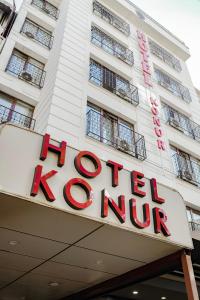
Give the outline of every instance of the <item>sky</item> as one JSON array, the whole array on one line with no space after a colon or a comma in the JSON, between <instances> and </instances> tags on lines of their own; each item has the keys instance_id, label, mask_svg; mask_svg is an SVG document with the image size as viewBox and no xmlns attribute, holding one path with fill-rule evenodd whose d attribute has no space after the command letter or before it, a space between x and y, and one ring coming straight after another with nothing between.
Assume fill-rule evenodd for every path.
<instances>
[{"instance_id":1,"label":"sky","mask_svg":"<svg viewBox=\"0 0 200 300\"><path fill-rule=\"evenodd\" d=\"M143 10L162 25L169 30L184 42L188 46L190 50L191 58L188 59L187 63L191 76L194 86L200 89L200 77L198 71L200 64L200 12L200 0L131 0L132 2ZM22 0L15 0L17 8L19 8L21 4Z\"/></svg>"}]
</instances>

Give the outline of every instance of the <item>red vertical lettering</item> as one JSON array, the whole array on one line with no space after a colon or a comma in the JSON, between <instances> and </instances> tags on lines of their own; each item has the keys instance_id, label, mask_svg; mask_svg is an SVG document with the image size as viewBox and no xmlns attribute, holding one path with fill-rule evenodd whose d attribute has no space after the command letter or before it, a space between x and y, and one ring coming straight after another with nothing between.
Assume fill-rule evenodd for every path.
<instances>
[{"instance_id":1,"label":"red vertical lettering","mask_svg":"<svg viewBox=\"0 0 200 300\"><path fill-rule=\"evenodd\" d=\"M153 86L151 82L151 77L148 73L144 72L143 71L144 83L150 87L152 87Z\"/></svg>"},{"instance_id":2,"label":"red vertical lettering","mask_svg":"<svg viewBox=\"0 0 200 300\"><path fill-rule=\"evenodd\" d=\"M154 116L158 115L159 112L158 111L157 107L152 106L151 111Z\"/></svg>"},{"instance_id":3,"label":"red vertical lettering","mask_svg":"<svg viewBox=\"0 0 200 300\"><path fill-rule=\"evenodd\" d=\"M157 145L159 149L164 151L166 148L164 141L160 140L157 140Z\"/></svg>"},{"instance_id":4,"label":"red vertical lettering","mask_svg":"<svg viewBox=\"0 0 200 300\"><path fill-rule=\"evenodd\" d=\"M150 97L150 101L153 107L154 106L159 106L159 104L157 100L158 99L152 99L154 98Z\"/></svg>"},{"instance_id":5,"label":"red vertical lettering","mask_svg":"<svg viewBox=\"0 0 200 300\"><path fill-rule=\"evenodd\" d=\"M155 127L154 130L157 137L162 137L163 136L163 132L161 128L159 128Z\"/></svg>"},{"instance_id":6,"label":"red vertical lettering","mask_svg":"<svg viewBox=\"0 0 200 300\"><path fill-rule=\"evenodd\" d=\"M142 68L144 72L150 75L151 75L150 68L148 62L142 61Z\"/></svg>"},{"instance_id":7,"label":"red vertical lettering","mask_svg":"<svg viewBox=\"0 0 200 300\"><path fill-rule=\"evenodd\" d=\"M161 125L161 123L159 118L155 116L153 116L153 122L155 126L156 124L159 128Z\"/></svg>"}]
</instances>

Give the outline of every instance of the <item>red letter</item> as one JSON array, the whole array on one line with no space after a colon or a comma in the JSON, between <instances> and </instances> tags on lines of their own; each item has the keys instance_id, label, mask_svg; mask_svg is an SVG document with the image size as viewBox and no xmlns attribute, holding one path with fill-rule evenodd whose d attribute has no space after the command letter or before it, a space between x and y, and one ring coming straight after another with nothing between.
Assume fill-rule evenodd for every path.
<instances>
[{"instance_id":1,"label":"red letter","mask_svg":"<svg viewBox=\"0 0 200 300\"><path fill-rule=\"evenodd\" d=\"M118 206L110 196L106 190L103 190L102 193L102 198L101 213L101 217L104 218L108 216L108 206L110 206L110 207L121 223L124 223L125 221L126 216L125 215L125 197L122 195L118 197L118 202L119 202Z\"/></svg>"},{"instance_id":2,"label":"red letter","mask_svg":"<svg viewBox=\"0 0 200 300\"><path fill-rule=\"evenodd\" d=\"M137 228L142 229L148 227L150 224L150 211L149 204L147 203L143 205L143 216L144 222L140 222L137 217L136 204L136 200L134 199L130 199L129 204L130 202L130 218L134 226L135 225Z\"/></svg>"},{"instance_id":3,"label":"red letter","mask_svg":"<svg viewBox=\"0 0 200 300\"><path fill-rule=\"evenodd\" d=\"M91 152L87 151L81 151L75 158L74 162L76 170L83 176L87 178L93 178L99 175L102 169L101 162L96 155ZM82 158L85 157L93 162L94 165L96 170L92 172L85 169L82 164L81 162L81 158Z\"/></svg>"},{"instance_id":4,"label":"red letter","mask_svg":"<svg viewBox=\"0 0 200 300\"><path fill-rule=\"evenodd\" d=\"M63 194L65 200L68 204L68 205L74 209L79 210L84 209L91 205L92 204L93 196L93 191L90 185L84 180L80 178L74 178L70 180L69 180L65 186L64 185ZM73 185L75 185L81 187L85 192L87 196L87 200L83 203L80 202L74 199L74 198L71 194L71 189Z\"/></svg>"},{"instance_id":5,"label":"red letter","mask_svg":"<svg viewBox=\"0 0 200 300\"><path fill-rule=\"evenodd\" d=\"M132 193L140 197L142 197L146 196L146 192L138 189L138 187L143 187L145 184L145 182L138 179L142 179L144 176L145 175L141 173L136 171L132 171L131 174L131 181Z\"/></svg>"},{"instance_id":6,"label":"red letter","mask_svg":"<svg viewBox=\"0 0 200 300\"><path fill-rule=\"evenodd\" d=\"M157 137L159 137L163 136L163 132L161 128L156 128L155 126L154 130Z\"/></svg>"},{"instance_id":7,"label":"red letter","mask_svg":"<svg viewBox=\"0 0 200 300\"><path fill-rule=\"evenodd\" d=\"M141 50L140 52L142 56L143 61L148 62L149 55L148 54L146 51Z\"/></svg>"},{"instance_id":8,"label":"red letter","mask_svg":"<svg viewBox=\"0 0 200 300\"><path fill-rule=\"evenodd\" d=\"M153 116L153 122L155 126L156 124L159 128L161 125L160 119L155 116Z\"/></svg>"},{"instance_id":9,"label":"red letter","mask_svg":"<svg viewBox=\"0 0 200 300\"><path fill-rule=\"evenodd\" d=\"M154 106L152 106L151 111L153 115L158 115L158 109Z\"/></svg>"},{"instance_id":10,"label":"red letter","mask_svg":"<svg viewBox=\"0 0 200 300\"><path fill-rule=\"evenodd\" d=\"M165 203L165 199L162 198L158 196L157 185L156 179L155 178L151 178L153 179L150 179L150 183L152 196L152 201L156 202L160 204L161 204Z\"/></svg>"},{"instance_id":11,"label":"red letter","mask_svg":"<svg viewBox=\"0 0 200 300\"><path fill-rule=\"evenodd\" d=\"M47 156L48 150L52 151L53 152L59 154L57 166L62 167L64 165L65 161L66 148L67 144L65 141L63 141L60 143L60 147L58 147L52 144L50 144L50 136L49 134L45 134L43 138L43 143L41 152L40 157L41 160L45 160Z\"/></svg>"},{"instance_id":12,"label":"red letter","mask_svg":"<svg viewBox=\"0 0 200 300\"><path fill-rule=\"evenodd\" d=\"M154 229L155 233L161 233L161 232L166 236L170 236L171 234L166 225L165 224L166 220L167 222L167 217L165 213L162 209L155 207L157 208L153 208L154 224Z\"/></svg>"},{"instance_id":13,"label":"red letter","mask_svg":"<svg viewBox=\"0 0 200 300\"><path fill-rule=\"evenodd\" d=\"M150 87L152 87L153 86L151 82L151 76L147 73L143 71L143 75L145 84L149 86Z\"/></svg>"},{"instance_id":14,"label":"red letter","mask_svg":"<svg viewBox=\"0 0 200 300\"><path fill-rule=\"evenodd\" d=\"M150 68L148 62L142 61L141 65L142 63L142 68L144 72L150 75L151 75Z\"/></svg>"},{"instance_id":15,"label":"red letter","mask_svg":"<svg viewBox=\"0 0 200 300\"><path fill-rule=\"evenodd\" d=\"M154 98L150 97L150 101L153 107L154 106L158 106L159 105L157 99L152 99Z\"/></svg>"},{"instance_id":16,"label":"red letter","mask_svg":"<svg viewBox=\"0 0 200 300\"><path fill-rule=\"evenodd\" d=\"M161 140L157 140L157 144L159 149L165 151L166 147L164 142Z\"/></svg>"},{"instance_id":17,"label":"red letter","mask_svg":"<svg viewBox=\"0 0 200 300\"><path fill-rule=\"evenodd\" d=\"M138 30L137 31L137 35L139 39L143 39L146 43L146 39L144 33Z\"/></svg>"},{"instance_id":18,"label":"red letter","mask_svg":"<svg viewBox=\"0 0 200 300\"><path fill-rule=\"evenodd\" d=\"M112 186L115 187L119 185L118 175L118 171L122 170L123 169L123 165L117 163L110 160L108 160L106 164L108 165L106 166L110 166L112 170Z\"/></svg>"},{"instance_id":19,"label":"red letter","mask_svg":"<svg viewBox=\"0 0 200 300\"><path fill-rule=\"evenodd\" d=\"M43 167L40 165L39 165L35 168L35 172L32 186L31 191L31 196L36 196L38 193L39 187L41 188L45 196L48 201L53 202L55 199L55 197L46 181L51 177L57 173L57 171L53 170L42 176L42 171Z\"/></svg>"}]
</instances>

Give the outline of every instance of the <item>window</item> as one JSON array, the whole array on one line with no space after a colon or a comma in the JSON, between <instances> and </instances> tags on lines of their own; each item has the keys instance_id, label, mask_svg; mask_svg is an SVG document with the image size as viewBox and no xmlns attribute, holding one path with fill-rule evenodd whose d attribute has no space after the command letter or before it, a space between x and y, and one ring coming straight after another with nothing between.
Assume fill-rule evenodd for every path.
<instances>
[{"instance_id":1,"label":"window","mask_svg":"<svg viewBox=\"0 0 200 300\"><path fill-rule=\"evenodd\" d=\"M28 128L34 129L34 124L35 122L32 117L33 113L33 107L27 104L26 104L19 100L13 98L3 93L0 93L0 123L10 122Z\"/></svg>"},{"instance_id":2,"label":"window","mask_svg":"<svg viewBox=\"0 0 200 300\"><path fill-rule=\"evenodd\" d=\"M58 17L58 8L53 5L50 3L44 0L32 0L32 5L33 5L37 7L41 10L46 14L55 19L59 18Z\"/></svg>"},{"instance_id":3,"label":"window","mask_svg":"<svg viewBox=\"0 0 200 300\"><path fill-rule=\"evenodd\" d=\"M105 20L105 21L113 26L126 35L129 35L130 33L130 26L122 19L116 15L104 6L97 1L94 1L93 4L93 12L101 18Z\"/></svg>"},{"instance_id":4,"label":"window","mask_svg":"<svg viewBox=\"0 0 200 300\"><path fill-rule=\"evenodd\" d=\"M188 117L174 109L166 104L162 104L164 115L164 117L167 123L171 126L187 135L196 140L200 141L200 125L199 125L188 118Z\"/></svg>"},{"instance_id":5,"label":"window","mask_svg":"<svg viewBox=\"0 0 200 300\"><path fill-rule=\"evenodd\" d=\"M93 83L106 89L134 105L138 105L139 103L139 99L138 90L134 85L130 84L127 80L108 69L95 61L91 59L90 64L90 75L89 80Z\"/></svg>"},{"instance_id":6,"label":"window","mask_svg":"<svg viewBox=\"0 0 200 300\"><path fill-rule=\"evenodd\" d=\"M87 135L101 142L133 156L143 161L146 157L146 151L145 146L144 137L134 131L134 126L123 120L106 111L105 111L100 108L89 103L87 107Z\"/></svg>"},{"instance_id":7,"label":"window","mask_svg":"<svg viewBox=\"0 0 200 300\"><path fill-rule=\"evenodd\" d=\"M52 36L50 31L48 31L42 27L33 22L28 19L26 19L23 25L21 32L23 33L29 38L33 39L38 42L42 45L50 49L52 46L53 37Z\"/></svg>"},{"instance_id":8,"label":"window","mask_svg":"<svg viewBox=\"0 0 200 300\"><path fill-rule=\"evenodd\" d=\"M200 231L200 212L192 209L188 207L187 208L187 215L191 230L194 231Z\"/></svg>"},{"instance_id":9,"label":"window","mask_svg":"<svg viewBox=\"0 0 200 300\"><path fill-rule=\"evenodd\" d=\"M166 50L158 45L158 44L153 41L149 39L149 44L151 53L152 53L158 57L173 68L179 72L182 70L181 66L180 61L171 54Z\"/></svg>"},{"instance_id":10,"label":"window","mask_svg":"<svg viewBox=\"0 0 200 300\"><path fill-rule=\"evenodd\" d=\"M183 151L172 146L171 145L172 160L175 172L178 177L186 181L195 185L200 186L200 161L196 158Z\"/></svg>"},{"instance_id":11,"label":"window","mask_svg":"<svg viewBox=\"0 0 200 300\"><path fill-rule=\"evenodd\" d=\"M160 85L168 90L175 95L182 98L184 101L188 103L191 102L191 98L189 90L178 82L165 73L158 69L155 69L155 72L157 80Z\"/></svg>"},{"instance_id":12,"label":"window","mask_svg":"<svg viewBox=\"0 0 200 300\"><path fill-rule=\"evenodd\" d=\"M43 87L45 76L44 68L44 64L26 55L15 49L12 54L6 69L6 72L23 80L40 88Z\"/></svg>"},{"instance_id":13,"label":"window","mask_svg":"<svg viewBox=\"0 0 200 300\"><path fill-rule=\"evenodd\" d=\"M134 62L133 53L128 49L113 39L103 32L97 28L93 26L92 29L91 35L91 39L92 43L99 47L101 47L103 50L112 55L115 56L121 60L132 66Z\"/></svg>"}]
</instances>

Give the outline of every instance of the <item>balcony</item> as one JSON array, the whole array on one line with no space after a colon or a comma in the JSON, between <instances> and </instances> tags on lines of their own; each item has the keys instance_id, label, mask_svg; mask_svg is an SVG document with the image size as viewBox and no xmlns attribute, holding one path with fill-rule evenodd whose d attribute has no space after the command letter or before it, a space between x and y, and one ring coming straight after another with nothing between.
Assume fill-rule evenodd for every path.
<instances>
[{"instance_id":1,"label":"balcony","mask_svg":"<svg viewBox=\"0 0 200 300\"><path fill-rule=\"evenodd\" d=\"M26 81L26 82L35 86L39 88L42 88L44 84L45 76L45 71L41 68L35 64L30 63L28 60L29 58L26 59L15 54L12 54L12 55L6 69L6 72L12 75L17 77L22 80Z\"/></svg>"},{"instance_id":2,"label":"balcony","mask_svg":"<svg viewBox=\"0 0 200 300\"><path fill-rule=\"evenodd\" d=\"M87 130L86 134L90 137L103 143L116 149L132 156L140 160L146 160L146 154L145 141L143 136L137 133L133 130L122 124L121 124L116 120L112 119L108 116L104 116L100 113L91 109L87 113Z\"/></svg>"},{"instance_id":3,"label":"balcony","mask_svg":"<svg viewBox=\"0 0 200 300\"><path fill-rule=\"evenodd\" d=\"M6 40L3 36L0 35L0 54L2 51L3 47L5 43L5 39Z\"/></svg>"},{"instance_id":4,"label":"balcony","mask_svg":"<svg viewBox=\"0 0 200 300\"><path fill-rule=\"evenodd\" d=\"M101 48L108 53L116 57L131 66L133 66L134 62L133 52L122 45L97 28L96 27L92 27L91 42L97 46Z\"/></svg>"},{"instance_id":5,"label":"balcony","mask_svg":"<svg viewBox=\"0 0 200 300\"><path fill-rule=\"evenodd\" d=\"M169 91L176 96L180 97L184 101L187 103L189 103L192 101L190 93L188 89L178 82L176 81L165 73L160 70L156 69L155 70L158 84L160 85Z\"/></svg>"},{"instance_id":6,"label":"balcony","mask_svg":"<svg viewBox=\"0 0 200 300\"><path fill-rule=\"evenodd\" d=\"M33 118L13 110L2 105L0 105L0 124L7 123L12 123L23 127L28 128L33 130L35 125L35 121Z\"/></svg>"},{"instance_id":7,"label":"balcony","mask_svg":"<svg viewBox=\"0 0 200 300\"><path fill-rule=\"evenodd\" d=\"M166 122L172 127L178 130L191 138L200 142L200 125L189 119L189 118L167 105L164 105L164 110L166 117Z\"/></svg>"},{"instance_id":8,"label":"balcony","mask_svg":"<svg viewBox=\"0 0 200 300\"><path fill-rule=\"evenodd\" d=\"M21 33L25 34L28 38L34 40L39 43L43 46L47 47L49 49L53 48L52 47L53 38L50 32L37 25L37 24L27 19L26 19L24 23L22 28Z\"/></svg>"},{"instance_id":9,"label":"balcony","mask_svg":"<svg viewBox=\"0 0 200 300\"><path fill-rule=\"evenodd\" d=\"M197 186L200 186L200 164L199 162L194 160L188 156L182 156L177 153L175 153L172 157L174 163L177 176L178 177L181 179L190 183Z\"/></svg>"},{"instance_id":10,"label":"balcony","mask_svg":"<svg viewBox=\"0 0 200 300\"><path fill-rule=\"evenodd\" d=\"M151 53L158 57L159 58L174 69L179 72L181 72L182 68L181 67L180 61L171 54L168 51L161 47L156 43L149 39L149 44Z\"/></svg>"},{"instance_id":11,"label":"balcony","mask_svg":"<svg viewBox=\"0 0 200 300\"><path fill-rule=\"evenodd\" d=\"M90 73L89 80L94 84L102 87L128 102L134 105L138 105L139 101L138 88L131 84L125 79L96 62L92 60L91 59L90 66Z\"/></svg>"},{"instance_id":12,"label":"balcony","mask_svg":"<svg viewBox=\"0 0 200 300\"><path fill-rule=\"evenodd\" d=\"M32 3L31 4L35 6L45 13L46 14L52 18L56 20L57 18L58 20L58 16L59 12L58 8L53 5L45 0L32 0Z\"/></svg>"},{"instance_id":13,"label":"balcony","mask_svg":"<svg viewBox=\"0 0 200 300\"><path fill-rule=\"evenodd\" d=\"M124 34L128 36L129 36L130 32L130 26L122 19L116 15L112 12L97 1L94 1L93 4L93 11L95 14L120 31Z\"/></svg>"}]
</instances>

